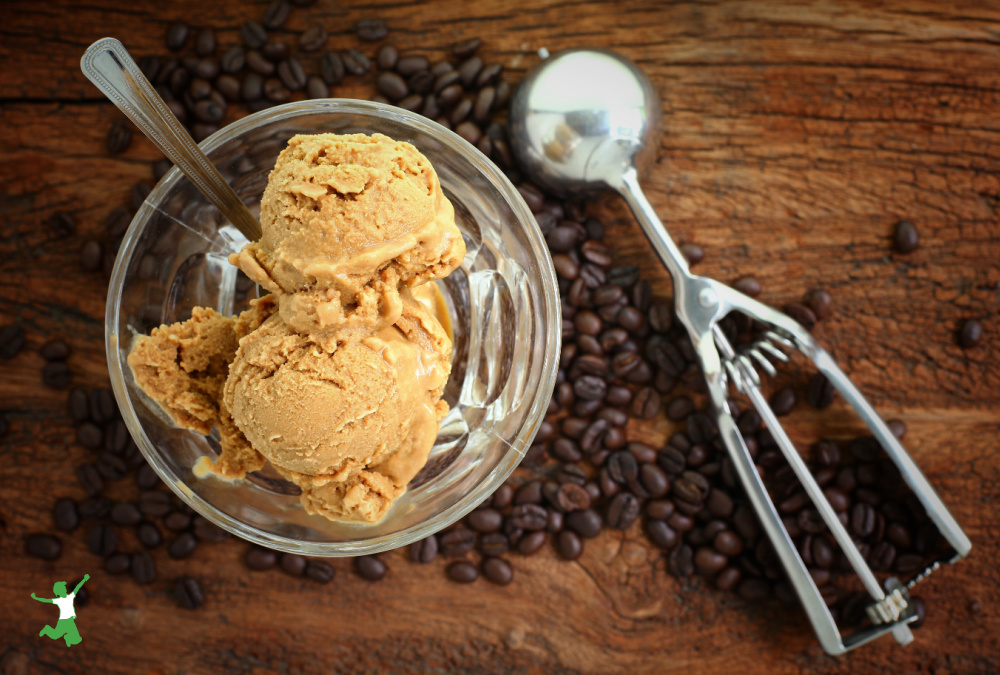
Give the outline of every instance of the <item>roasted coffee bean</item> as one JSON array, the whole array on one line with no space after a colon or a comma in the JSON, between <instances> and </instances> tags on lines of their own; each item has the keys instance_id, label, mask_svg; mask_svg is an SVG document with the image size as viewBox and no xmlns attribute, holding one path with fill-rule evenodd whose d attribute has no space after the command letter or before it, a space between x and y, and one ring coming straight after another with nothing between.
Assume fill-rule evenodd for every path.
<instances>
[{"instance_id":1,"label":"roasted coffee bean","mask_svg":"<svg viewBox=\"0 0 1000 675\"><path fill-rule=\"evenodd\" d=\"M80 389L74 389L69 392L68 404L70 415L73 421L78 424L85 421L89 418L89 401L86 392Z\"/></svg>"},{"instance_id":2,"label":"roasted coffee bean","mask_svg":"<svg viewBox=\"0 0 1000 675\"><path fill-rule=\"evenodd\" d=\"M188 532L183 532L168 545L168 554L173 558L178 559L182 559L191 555L197 547L198 541L192 533Z\"/></svg>"},{"instance_id":3,"label":"roasted coffee bean","mask_svg":"<svg viewBox=\"0 0 1000 675\"><path fill-rule=\"evenodd\" d=\"M498 556L506 554L510 548L510 542L508 538L505 534L498 532L491 532L480 537L477 543L478 550L485 556Z\"/></svg>"},{"instance_id":4,"label":"roasted coffee bean","mask_svg":"<svg viewBox=\"0 0 1000 675\"><path fill-rule=\"evenodd\" d=\"M590 507L591 503L591 498L586 489L574 483L565 483L558 487L555 505L566 512L586 509Z\"/></svg>"},{"instance_id":5,"label":"roasted coffee bean","mask_svg":"<svg viewBox=\"0 0 1000 675\"><path fill-rule=\"evenodd\" d=\"M633 415L640 419L650 419L656 416L660 409L661 403L661 399L659 394L653 387L643 387L637 391L631 405L630 409Z\"/></svg>"},{"instance_id":6,"label":"roasted coffee bean","mask_svg":"<svg viewBox=\"0 0 1000 675\"><path fill-rule=\"evenodd\" d=\"M376 42L385 38L388 33L388 28L385 21L380 19L361 19L355 25L355 31L360 40L370 42Z\"/></svg>"},{"instance_id":7,"label":"roasted coffee bean","mask_svg":"<svg viewBox=\"0 0 1000 675\"><path fill-rule=\"evenodd\" d=\"M667 559L667 570L674 576L680 578L686 578L692 576L695 570L694 561L694 552L692 548L684 543L672 549Z\"/></svg>"},{"instance_id":8,"label":"roasted coffee bean","mask_svg":"<svg viewBox=\"0 0 1000 675\"><path fill-rule=\"evenodd\" d=\"M47 363L42 369L42 380L44 385L50 388L57 389L64 389L68 388L72 381L72 373L68 365L63 362L58 361Z\"/></svg>"},{"instance_id":9,"label":"roasted coffee bean","mask_svg":"<svg viewBox=\"0 0 1000 675\"><path fill-rule=\"evenodd\" d=\"M743 277L733 282L733 288L750 297L755 298L760 295L762 289L760 283L755 278L749 277Z\"/></svg>"},{"instance_id":10,"label":"roasted coffee bean","mask_svg":"<svg viewBox=\"0 0 1000 675\"><path fill-rule=\"evenodd\" d=\"M107 557L114 553L117 547L118 539L117 534L113 528L107 524L99 523L92 528L88 537L88 547L91 553L103 557Z\"/></svg>"},{"instance_id":11,"label":"roasted coffee bean","mask_svg":"<svg viewBox=\"0 0 1000 675\"><path fill-rule=\"evenodd\" d=\"M436 536L431 535L410 545L410 559L414 562L418 562L426 564L431 562L436 558L438 551L438 540Z\"/></svg>"},{"instance_id":12,"label":"roasted coffee bean","mask_svg":"<svg viewBox=\"0 0 1000 675\"><path fill-rule=\"evenodd\" d=\"M297 577L304 576L308 562L306 558L300 555L288 553L282 553L279 559L279 566L284 572L292 576Z\"/></svg>"},{"instance_id":13,"label":"roasted coffee bean","mask_svg":"<svg viewBox=\"0 0 1000 675\"><path fill-rule=\"evenodd\" d=\"M560 438L553 443L549 454L559 461L564 462L577 462L581 460L583 456L576 443L567 438Z\"/></svg>"},{"instance_id":14,"label":"roasted coffee bean","mask_svg":"<svg viewBox=\"0 0 1000 675\"><path fill-rule=\"evenodd\" d=\"M542 500L542 482L536 480L524 483L518 488L514 496L513 501L514 505L535 504L540 504Z\"/></svg>"},{"instance_id":15,"label":"roasted coffee bean","mask_svg":"<svg viewBox=\"0 0 1000 675\"><path fill-rule=\"evenodd\" d=\"M690 265L695 265L703 260L705 254L703 248L695 244L689 243L685 243L680 246L681 252L687 260Z\"/></svg>"},{"instance_id":16,"label":"roasted coffee bean","mask_svg":"<svg viewBox=\"0 0 1000 675\"><path fill-rule=\"evenodd\" d=\"M863 503L856 503L852 509L850 515L850 528L853 534L859 537L866 537L872 533L875 527L876 513L874 509L870 505Z\"/></svg>"},{"instance_id":17,"label":"roasted coffee bean","mask_svg":"<svg viewBox=\"0 0 1000 675\"><path fill-rule=\"evenodd\" d=\"M500 531L503 521L503 516L498 510L487 508L482 508L472 512L464 519L469 528L476 532L483 533L488 533Z\"/></svg>"},{"instance_id":18,"label":"roasted coffee bean","mask_svg":"<svg viewBox=\"0 0 1000 675\"><path fill-rule=\"evenodd\" d=\"M807 330L812 330L817 322L816 316L811 309L800 303L789 303L783 306L783 311L790 317L802 325Z\"/></svg>"},{"instance_id":19,"label":"roasted coffee bean","mask_svg":"<svg viewBox=\"0 0 1000 675\"><path fill-rule=\"evenodd\" d=\"M185 576L177 579L174 585L174 597L178 605L186 609L193 610L201 607L204 603L204 595L200 585L196 579Z\"/></svg>"},{"instance_id":20,"label":"roasted coffee bean","mask_svg":"<svg viewBox=\"0 0 1000 675\"><path fill-rule=\"evenodd\" d=\"M64 361L69 358L69 344L64 340L56 338L46 342L38 352L45 361Z\"/></svg>"},{"instance_id":21,"label":"roasted coffee bean","mask_svg":"<svg viewBox=\"0 0 1000 675\"><path fill-rule=\"evenodd\" d=\"M356 75L363 75L370 71L370 60L361 52L356 49L350 49L342 54L341 59L347 72Z\"/></svg>"},{"instance_id":22,"label":"roasted coffee bean","mask_svg":"<svg viewBox=\"0 0 1000 675\"><path fill-rule=\"evenodd\" d=\"M472 56L461 63L457 69L460 75L463 85L468 88L472 86L483 68L483 60L477 56Z\"/></svg>"},{"instance_id":23,"label":"roasted coffee bean","mask_svg":"<svg viewBox=\"0 0 1000 675\"><path fill-rule=\"evenodd\" d=\"M473 100L469 97L464 97L457 103L448 115L448 119L452 126L457 126L468 117L472 110L473 106ZM572 276L575 278L575 274Z\"/></svg>"},{"instance_id":24,"label":"roasted coffee bean","mask_svg":"<svg viewBox=\"0 0 1000 675\"><path fill-rule=\"evenodd\" d=\"M255 571L260 571L270 569L274 567L278 564L278 554L273 550L257 546L251 546L246 555L244 561L248 568Z\"/></svg>"},{"instance_id":25,"label":"roasted coffee bean","mask_svg":"<svg viewBox=\"0 0 1000 675\"><path fill-rule=\"evenodd\" d=\"M156 490L148 490L140 493L138 501L138 507L141 513L148 517L162 517L168 514L171 508L169 494L165 492Z\"/></svg>"},{"instance_id":26,"label":"roasted coffee bean","mask_svg":"<svg viewBox=\"0 0 1000 675\"><path fill-rule=\"evenodd\" d=\"M323 54L320 61L320 74L325 82L331 86L339 84L345 75L345 67L340 55L335 52L329 51Z\"/></svg>"},{"instance_id":27,"label":"roasted coffee bean","mask_svg":"<svg viewBox=\"0 0 1000 675\"><path fill-rule=\"evenodd\" d=\"M314 581L325 584L331 582L335 576L335 570L330 564L323 561L311 560L307 562L305 569L305 575Z\"/></svg>"},{"instance_id":28,"label":"roasted coffee bean","mask_svg":"<svg viewBox=\"0 0 1000 675\"><path fill-rule=\"evenodd\" d=\"M784 416L791 412L795 405L796 401L796 397L794 392L790 387L786 387L779 390L771 397L770 404L772 410L776 416Z\"/></svg>"},{"instance_id":29,"label":"roasted coffee bean","mask_svg":"<svg viewBox=\"0 0 1000 675\"><path fill-rule=\"evenodd\" d=\"M917 249L919 245L919 236L916 228L913 223L904 220L898 222L895 227L894 238L895 249L900 253L907 254L911 253Z\"/></svg>"},{"instance_id":30,"label":"roasted coffee bean","mask_svg":"<svg viewBox=\"0 0 1000 675\"><path fill-rule=\"evenodd\" d=\"M407 95L409 91L406 83L404 79L396 73L390 71L381 73L376 80L376 89L387 97L391 101L395 102L401 99Z\"/></svg>"},{"instance_id":31,"label":"roasted coffee bean","mask_svg":"<svg viewBox=\"0 0 1000 675\"><path fill-rule=\"evenodd\" d=\"M196 54L200 57L209 56L215 52L217 44L216 37L214 31L208 28L203 28L198 33L195 44Z\"/></svg>"},{"instance_id":32,"label":"roasted coffee bean","mask_svg":"<svg viewBox=\"0 0 1000 675\"><path fill-rule=\"evenodd\" d=\"M583 550L583 542L580 537L575 532L568 530L563 530L556 535L556 549L558 554L562 559L571 561L579 558Z\"/></svg>"},{"instance_id":33,"label":"roasted coffee bean","mask_svg":"<svg viewBox=\"0 0 1000 675\"><path fill-rule=\"evenodd\" d=\"M266 29L259 23L252 21L247 21L241 28L241 37L245 45L252 50L259 50L266 44L268 37ZM248 66L249 64L249 53L248 55Z\"/></svg>"},{"instance_id":34,"label":"roasted coffee bean","mask_svg":"<svg viewBox=\"0 0 1000 675\"><path fill-rule=\"evenodd\" d=\"M897 556L895 562L895 571L901 574L910 574L922 570L925 566L924 560L923 556L917 553L905 553Z\"/></svg>"},{"instance_id":35,"label":"roasted coffee bean","mask_svg":"<svg viewBox=\"0 0 1000 675\"><path fill-rule=\"evenodd\" d=\"M670 486L669 478L666 472L655 464L649 463L643 463L640 469L639 481L651 498L656 499L663 497L669 492Z\"/></svg>"},{"instance_id":36,"label":"roasted coffee bean","mask_svg":"<svg viewBox=\"0 0 1000 675\"><path fill-rule=\"evenodd\" d=\"M205 99L196 103L193 109L193 113L197 119L207 123L215 123L221 121L225 113L225 107L219 105L214 101L210 99Z\"/></svg>"},{"instance_id":37,"label":"roasted coffee bean","mask_svg":"<svg viewBox=\"0 0 1000 675\"><path fill-rule=\"evenodd\" d=\"M828 292L822 289L813 289L807 293L804 299L804 303L813 313L818 320L821 320L828 316L832 305L832 298Z\"/></svg>"},{"instance_id":38,"label":"roasted coffee bean","mask_svg":"<svg viewBox=\"0 0 1000 675\"><path fill-rule=\"evenodd\" d=\"M681 476L676 479L673 484L672 491L676 498L685 502L692 504L701 504L706 499L709 487L707 480L703 475L695 471L686 470L682 472Z\"/></svg>"},{"instance_id":39,"label":"roasted coffee bean","mask_svg":"<svg viewBox=\"0 0 1000 675\"><path fill-rule=\"evenodd\" d=\"M822 373L816 373L810 379L807 390L806 399L811 406L817 409L824 409L830 405L833 401L836 391L834 387Z\"/></svg>"},{"instance_id":40,"label":"roasted coffee bean","mask_svg":"<svg viewBox=\"0 0 1000 675\"><path fill-rule=\"evenodd\" d=\"M312 52L317 51L325 45L329 36L325 28L320 23L314 23L300 35L298 44L301 50L305 52Z\"/></svg>"},{"instance_id":41,"label":"roasted coffee bean","mask_svg":"<svg viewBox=\"0 0 1000 675\"><path fill-rule=\"evenodd\" d=\"M662 449L659 453L657 458L657 462L668 474L677 475L681 473L686 467L686 459L684 455L680 450L669 446Z\"/></svg>"},{"instance_id":42,"label":"roasted coffee bean","mask_svg":"<svg viewBox=\"0 0 1000 675\"><path fill-rule=\"evenodd\" d=\"M428 70L430 66L429 61L425 56L419 55L409 55L399 58L395 68L398 73L404 77L410 77L414 75Z\"/></svg>"},{"instance_id":43,"label":"roasted coffee bean","mask_svg":"<svg viewBox=\"0 0 1000 675\"><path fill-rule=\"evenodd\" d=\"M680 396L670 401L666 407L666 414L669 419L676 421L684 419L693 412L695 408L692 400L686 396Z\"/></svg>"},{"instance_id":44,"label":"roasted coffee bean","mask_svg":"<svg viewBox=\"0 0 1000 675\"><path fill-rule=\"evenodd\" d=\"M95 271L100 269L103 257L103 248L100 243L94 240L87 240L80 249L80 255L81 265L85 271Z\"/></svg>"},{"instance_id":45,"label":"roasted coffee bean","mask_svg":"<svg viewBox=\"0 0 1000 675\"><path fill-rule=\"evenodd\" d=\"M306 84L306 92L309 99L321 99L328 98L330 94L329 89L323 80L318 76L313 75L308 77Z\"/></svg>"},{"instance_id":46,"label":"roasted coffee bean","mask_svg":"<svg viewBox=\"0 0 1000 675\"><path fill-rule=\"evenodd\" d=\"M111 561L120 556L125 556L127 564L124 562L118 564L124 567L126 572L130 567L134 579L138 585L147 585L153 583L156 579L156 572L155 563L151 555L145 551L140 551L129 555L123 554L119 554L108 559L106 566L109 572L116 573L111 570Z\"/></svg>"},{"instance_id":47,"label":"roasted coffee bean","mask_svg":"<svg viewBox=\"0 0 1000 675\"><path fill-rule=\"evenodd\" d=\"M242 83L241 94L245 101L250 102L259 100L263 95L264 78L256 72L250 72L245 75Z\"/></svg>"},{"instance_id":48,"label":"roasted coffee bean","mask_svg":"<svg viewBox=\"0 0 1000 675\"><path fill-rule=\"evenodd\" d=\"M276 103L283 103L290 99L290 91L285 87L280 79L271 77L266 79L264 83L264 96L269 100Z\"/></svg>"},{"instance_id":49,"label":"roasted coffee bean","mask_svg":"<svg viewBox=\"0 0 1000 675\"><path fill-rule=\"evenodd\" d=\"M32 557L51 561L56 560L61 556L62 546L61 542L57 537L47 534L38 533L28 534L25 540L25 550L28 555Z\"/></svg>"},{"instance_id":50,"label":"roasted coffee bean","mask_svg":"<svg viewBox=\"0 0 1000 675\"><path fill-rule=\"evenodd\" d=\"M129 526L138 524L142 519L142 514L137 505L129 502L120 502L114 505L110 513L110 518L113 524L121 526Z\"/></svg>"},{"instance_id":51,"label":"roasted coffee bean","mask_svg":"<svg viewBox=\"0 0 1000 675\"><path fill-rule=\"evenodd\" d=\"M638 462L633 454L627 451L619 451L609 455L606 464L609 475L613 481L621 485L631 483L637 479L639 474L639 469Z\"/></svg>"},{"instance_id":52,"label":"roasted coffee bean","mask_svg":"<svg viewBox=\"0 0 1000 675\"><path fill-rule=\"evenodd\" d=\"M728 558L723 554L709 547L701 547L694 553L694 563L697 569L703 574L712 575L718 573L728 565Z\"/></svg>"},{"instance_id":53,"label":"roasted coffee bean","mask_svg":"<svg viewBox=\"0 0 1000 675\"><path fill-rule=\"evenodd\" d=\"M124 477L127 473L128 468L123 459L109 452L103 452L96 460L95 464L102 477L108 480L119 480Z\"/></svg>"},{"instance_id":54,"label":"roasted coffee bean","mask_svg":"<svg viewBox=\"0 0 1000 675\"><path fill-rule=\"evenodd\" d=\"M160 480L154 469L147 464L143 464L137 473L136 478L136 482L139 488L143 490L151 490L160 484ZM140 508L142 505L142 498L140 494Z\"/></svg>"},{"instance_id":55,"label":"roasted coffee bean","mask_svg":"<svg viewBox=\"0 0 1000 675\"><path fill-rule=\"evenodd\" d=\"M916 620L908 624L911 628L916 629L921 627L925 623L927 610L925 601L919 597L912 597L911 599L917 618Z\"/></svg>"},{"instance_id":56,"label":"roasted coffee bean","mask_svg":"<svg viewBox=\"0 0 1000 675\"><path fill-rule=\"evenodd\" d=\"M62 498L56 501L53 510L53 517L55 525L58 529L67 532L72 532L79 524L80 518L75 501L68 498Z\"/></svg>"},{"instance_id":57,"label":"roasted coffee bean","mask_svg":"<svg viewBox=\"0 0 1000 675\"><path fill-rule=\"evenodd\" d=\"M479 91L475 98L472 115L474 120L481 124L487 122L496 99L496 91L494 87L490 86L486 86Z\"/></svg>"},{"instance_id":58,"label":"roasted coffee bean","mask_svg":"<svg viewBox=\"0 0 1000 675\"><path fill-rule=\"evenodd\" d=\"M221 69L220 63L218 59L214 57L208 57L200 60L197 64L194 73L198 78L202 78L208 81L214 80L218 76Z\"/></svg>"},{"instance_id":59,"label":"roasted coffee bean","mask_svg":"<svg viewBox=\"0 0 1000 675\"><path fill-rule=\"evenodd\" d=\"M549 533L543 530L526 533L520 539L517 544L517 548L520 553L524 555L531 555L541 549L548 539Z\"/></svg>"},{"instance_id":60,"label":"roasted coffee bean","mask_svg":"<svg viewBox=\"0 0 1000 675\"><path fill-rule=\"evenodd\" d=\"M88 521L98 520L107 517L113 505L111 501L107 499L94 497L88 497L80 502L78 509L81 519Z\"/></svg>"},{"instance_id":61,"label":"roasted coffee bean","mask_svg":"<svg viewBox=\"0 0 1000 675\"><path fill-rule=\"evenodd\" d=\"M607 385L603 379L599 377L591 375L582 375L573 384L574 392L577 398L588 401L593 400L602 400L607 392Z\"/></svg>"},{"instance_id":62,"label":"roasted coffee bean","mask_svg":"<svg viewBox=\"0 0 1000 675\"><path fill-rule=\"evenodd\" d=\"M472 551L475 547L476 537L474 532L468 529L462 528L458 528L439 535L439 544L441 553L448 557L457 557L462 556Z\"/></svg>"},{"instance_id":63,"label":"roasted coffee bean","mask_svg":"<svg viewBox=\"0 0 1000 675\"><path fill-rule=\"evenodd\" d=\"M74 219L70 214L61 211L54 213L51 217L47 219L46 223L49 228L57 237L64 238L74 234L76 230L76 223Z\"/></svg>"},{"instance_id":64,"label":"roasted coffee bean","mask_svg":"<svg viewBox=\"0 0 1000 675\"><path fill-rule=\"evenodd\" d=\"M504 586L509 584L513 579L513 572L509 563L501 557L489 557L483 561L481 565L483 576L488 580L498 585Z\"/></svg>"},{"instance_id":65,"label":"roasted coffee bean","mask_svg":"<svg viewBox=\"0 0 1000 675\"><path fill-rule=\"evenodd\" d=\"M399 57L398 50L392 45L386 44L378 49L376 56L376 62L379 69L385 71L392 70L398 61Z\"/></svg>"},{"instance_id":66,"label":"roasted coffee bean","mask_svg":"<svg viewBox=\"0 0 1000 675\"><path fill-rule=\"evenodd\" d=\"M241 83L236 77L226 74L218 77L215 84L218 91L222 94L226 101L233 102L238 101L241 95ZM222 108L216 104L216 107L222 110Z\"/></svg>"},{"instance_id":67,"label":"roasted coffee bean","mask_svg":"<svg viewBox=\"0 0 1000 675\"><path fill-rule=\"evenodd\" d=\"M737 533L729 529L722 529L712 536L713 545L718 552L729 557L734 557L739 555L744 550L744 543ZM721 521L712 521L719 523L719 527L725 528L726 524Z\"/></svg>"},{"instance_id":68,"label":"roasted coffee bean","mask_svg":"<svg viewBox=\"0 0 1000 675\"><path fill-rule=\"evenodd\" d=\"M966 320L963 324L959 332L959 343L962 349L970 349L976 346L981 342L983 334L982 324L975 320Z\"/></svg>"},{"instance_id":69,"label":"roasted coffee bean","mask_svg":"<svg viewBox=\"0 0 1000 675\"><path fill-rule=\"evenodd\" d=\"M609 527L622 530L628 529L635 521L638 517L640 512L640 504L636 496L628 492L621 492L612 498L609 504L606 515L606 521Z\"/></svg>"},{"instance_id":70,"label":"roasted coffee bean","mask_svg":"<svg viewBox=\"0 0 1000 675\"><path fill-rule=\"evenodd\" d=\"M513 508L509 517L508 517L513 526L524 530L531 531L540 530L546 527L548 520L548 514L544 508L536 504L522 504Z\"/></svg>"},{"instance_id":71,"label":"roasted coffee bean","mask_svg":"<svg viewBox=\"0 0 1000 675\"><path fill-rule=\"evenodd\" d=\"M479 141L482 136L481 131L475 123L470 120L467 120L457 125L454 130L458 135L471 144L474 145Z\"/></svg>"},{"instance_id":72,"label":"roasted coffee bean","mask_svg":"<svg viewBox=\"0 0 1000 675\"><path fill-rule=\"evenodd\" d=\"M450 564L447 568L447 575L453 581L460 583L473 583L478 577L478 571L475 566L470 563L463 561L457 561Z\"/></svg>"},{"instance_id":73,"label":"roasted coffee bean","mask_svg":"<svg viewBox=\"0 0 1000 675\"><path fill-rule=\"evenodd\" d=\"M164 526L171 531L179 532L185 530L190 526L192 518L191 514L180 511L173 511L164 518Z\"/></svg>"},{"instance_id":74,"label":"roasted coffee bean","mask_svg":"<svg viewBox=\"0 0 1000 675\"><path fill-rule=\"evenodd\" d=\"M481 39L477 37L473 37L464 40L453 45L451 49L452 55L460 59L464 59L473 55L477 50L481 44Z\"/></svg>"},{"instance_id":75,"label":"roasted coffee bean","mask_svg":"<svg viewBox=\"0 0 1000 675\"><path fill-rule=\"evenodd\" d=\"M293 57L284 60L278 65L277 72L281 81L289 90L296 91L303 89L306 83L307 77L304 69L300 61Z\"/></svg>"},{"instance_id":76,"label":"roasted coffee bean","mask_svg":"<svg viewBox=\"0 0 1000 675\"><path fill-rule=\"evenodd\" d=\"M597 536L600 532L602 524L602 520L600 514L592 508L569 513L565 519L566 526L574 532L584 538L592 538Z\"/></svg>"},{"instance_id":77,"label":"roasted coffee bean","mask_svg":"<svg viewBox=\"0 0 1000 675\"><path fill-rule=\"evenodd\" d=\"M166 36L166 46L171 51L180 51L184 46L187 40L190 31L188 25L181 23L176 23L169 26Z\"/></svg>"},{"instance_id":78,"label":"roasted coffee bean","mask_svg":"<svg viewBox=\"0 0 1000 675\"><path fill-rule=\"evenodd\" d=\"M123 553L116 553L105 559L105 569L109 574L116 575L124 574L129 571L131 563L131 558L129 554Z\"/></svg>"},{"instance_id":79,"label":"roasted coffee bean","mask_svg":"<svg viewBox=\"0 0 1000 675\"><path fill-rule=\"evenodd\" d=\"M103 490L104 484L100 473L95 465L89 463L78 466L76 470L76 474L79 481L89 496L95 496Z\"/></svg>"},{"instance_id":80,"label":"roasted coffee bean","mask_svg":"<svg viewBox=\"0 0 1000 675\"><path fill-rule=\"evenodd\" d=\"M125 151L128 147L132 138L132 130L128 123L122 120L116 120L109 131L106 142L106 146L109 153L114 154L119 154Z\"/></svg>"},{"instance_id":81,"label":"roasted coffee bean","mask_svg":"<svg viewBox=\"0 0 1000 675\"><path fill-rule=\"evenodd\" d=\"M154 523L147 521L143 521L137 528L137 537L142 545L148 548L157 548L162 542L162 535L158 527Z\"/></svg>"}]
</instances>

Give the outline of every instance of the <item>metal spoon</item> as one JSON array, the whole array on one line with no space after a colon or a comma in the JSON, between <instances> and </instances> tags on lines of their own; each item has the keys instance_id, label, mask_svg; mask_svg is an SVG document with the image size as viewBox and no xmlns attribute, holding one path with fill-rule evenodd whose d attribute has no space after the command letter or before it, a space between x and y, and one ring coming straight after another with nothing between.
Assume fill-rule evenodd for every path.
<instances>
[{"instance_id":1,"label":"metal spoon","mask_svg":"<svg viewBox=\"0 0 1000 675\"><path fill-rule=\"evenodd\" d=\"M601 187L614 189L625 198L653 246L673 277L677 316L690 335L705 376L720 435L743 486L823 646L831 654L840 654L890 631L902 645L913 639L907 624L917 618L907 590L945 561L952 562L968 554L972 545L906 451L867 401L807 330L789 317L715 280L691 274L686 261L643 194L637 171L651 159L660 130L660 103L648 78L631 62L611 52L596 50L571 50L549 58L528 74L513 98L510 115L511 148L529 179L557 193L572 194ZM778 347L801 350L811 360L869 428L954 551L904 584L891 577L882 587L769 406L761 390L757 366L772 376L776 373L772 360L788 361L788 355ZM730 385L749 398L871 598L867 611L873 626L843 637L771 500L731 414L728 401ZM737 352L719 326L719 320L735 309L771 328L751 348Z\"/></svg>"},{"instance_id":2,"label":"metal spoon","mask_svg":"<svg viewBox=\"0 0 1000 675\"><path fill-rule=\"evenodd\" d=\"M179 122L143 74L120 41L112 38L104 38L92 44L81 58L81 69L87 78L105 94L198 188L251 242L263 236L260 224Z\"/></svg>"}]
</instances>

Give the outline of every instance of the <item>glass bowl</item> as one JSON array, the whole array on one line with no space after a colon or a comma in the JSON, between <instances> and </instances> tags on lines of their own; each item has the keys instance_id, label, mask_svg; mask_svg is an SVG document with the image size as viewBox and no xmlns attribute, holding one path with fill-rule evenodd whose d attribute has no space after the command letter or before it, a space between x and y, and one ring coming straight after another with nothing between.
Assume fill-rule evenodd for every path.
<instances>
[{"instance_id":1,"label":"glass bowl","mask_svg":"<svg viewBox=\"0 0 1000 675\"><path fill-rule=\"evenodd\" d=\"M179 428L136 384L126 359L135 337L161 324L189 319L193 306L207 306L227 315L240 311L257 292L226 258L247 242L175 167L159 182L136 215L123 240L111 278L106 316L106 349L114 392L129 430L148 462L174 492L206 519L243 538L271 548L312 556L345 556L377 553L419 540L453 523L485 500L515 468L530 445L547 409L556 377L562 322L556 277L541 232L517 190L494 164L462 138L426 118L386 105L361 101L331 99L287 104L250 115L218 131L200 146L256 216L269 172L289 139L297 133L379 133L414 144L432 163L454 208L468 251L461 267L438 284L449 310L454 336L453 370L444 397L452 409L442 424L427 465L380 523L372 525L338 523L304 512L293 484L284 482L270 466L237 482L195 477L192 469L201 456L217 457L218 439Z\"/></svg>"}]
</instances>

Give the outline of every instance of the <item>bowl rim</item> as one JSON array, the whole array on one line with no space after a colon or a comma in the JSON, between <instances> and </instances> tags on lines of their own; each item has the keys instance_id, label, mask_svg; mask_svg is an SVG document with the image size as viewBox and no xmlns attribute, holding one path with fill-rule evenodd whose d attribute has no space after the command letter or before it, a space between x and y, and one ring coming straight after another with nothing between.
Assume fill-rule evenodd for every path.
<instances>
[{"instance_id":1,"label":"bowl rim","mask_svg":"<svg viewBox=\"0 0 1000 675\"><path fill-rule=\"evenodd\" d=\"M543 235L531 211L516 188L501 170L475 147L449 129L424 117L387 104L353 99L333 98L288 103L248 115L220 129L198 145L206 155L231 140L267 124L308 114L359 114L395 121L437 138L449 150L465 156L500 192L517 220L526 227L526 238L535 257L539 262L542 279L542 314L553 318L548 326L539 383L534 392L523 424L500 462L472 490L435 516L401 530L361 541L317 542L276 535L240 521L219 509L189 488L184 480L167 467L142 427L127 390L125 374L119 354L120 342L118 331L125 274L140 239L141 223L148 221L156 210L151 204L160 203L184 176L177 167L172 167L153 189L138 210L124 236L110 277L105 316L105 346L112 388L127 427L146 460L172 491L199 514L226 531L257 544L281 551L320 557L341 557L373 554L397 548L422 539L454 523L474 509L495 491L519 464L541 425L554 389L561 345L561 306L556 275Z\"/></svg>"}]
</instances>

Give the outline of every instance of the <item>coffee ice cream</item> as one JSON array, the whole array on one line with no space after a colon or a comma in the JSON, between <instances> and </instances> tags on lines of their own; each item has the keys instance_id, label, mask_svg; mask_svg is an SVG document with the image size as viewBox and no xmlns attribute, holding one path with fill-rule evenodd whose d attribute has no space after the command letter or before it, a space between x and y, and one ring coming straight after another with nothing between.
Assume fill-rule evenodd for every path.
<instances>
[{"instance_id":1,"label":"coffee ice cream","mask_svg":"<svg viewBox=\"0 0 1000 675\"><path fill-rule=\"evenodd\" d=\"M137 340L128 359L138 384L178 425L204 434L219 429L221 452L212 469L222 477L240 478L270 462L278 472L301 488L304 509L335 520L378 522L425 463L448 405L440 399L450 371L451 339L428 302L427 282L444 277L460 264L466 250L449 203L428 160L411 145L380 136L325 134L293 137L278 159L261 201L262 237L229 259L271 294L235 318L197 307L188 321L159 328Z\"/></svg>"}]
</instances>

